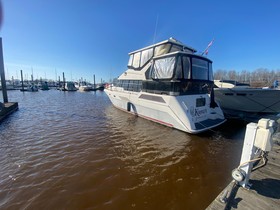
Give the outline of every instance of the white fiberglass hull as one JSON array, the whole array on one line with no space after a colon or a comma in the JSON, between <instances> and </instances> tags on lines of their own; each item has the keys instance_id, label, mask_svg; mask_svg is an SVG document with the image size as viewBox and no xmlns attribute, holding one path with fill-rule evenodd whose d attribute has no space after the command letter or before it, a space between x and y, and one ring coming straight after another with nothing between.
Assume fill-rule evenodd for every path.
<instances>
[{"instance_id":1,"label":"white fiberglass hull","mask_svg":"<svg viewBox=\"0 0 280 210\"><path fill-rule=\"evenodd\" d=\"M246 88L242 89L238 88L215 88L215 98L216 100L224 111L230 110L235 111L245 112L258 113L280 113L280 90L274 89L268 89Z\"/></svg>"},{"instance_id":2,"label":"white fiberglass hull","mask_svg":"<svg viewBox=\"0 0 280 210\"><path fill-rule=\"evenodd\" d=\"M210 108L210 98L208 94L194 95L189 95L175 96L154 94L143 92L136 92L107 89L105 91L114 106L120 109L152 121L171 127L175 128L188 133L199 133L208 130L221 124L225 121L224 116L220 108L221 107ZM205 98L205 104L197 104L197 99L200 100L200 98Z\"/></svg>"}]
</instances>

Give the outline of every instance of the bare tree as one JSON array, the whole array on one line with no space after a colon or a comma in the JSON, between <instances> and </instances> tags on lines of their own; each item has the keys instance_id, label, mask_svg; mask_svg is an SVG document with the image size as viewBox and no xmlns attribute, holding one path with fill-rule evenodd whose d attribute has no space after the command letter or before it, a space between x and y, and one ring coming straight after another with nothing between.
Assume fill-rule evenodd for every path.
<instances>
[{"instance_id":1,"label":"bare tree","mask_svg":"<svg viewBox=\"0 0 280 210\"><path fill-rule=\"evenodd\" d=\"M221 70L221 69L214 71L214 79L220 80L225 79L235 80L239 82L248 83L252 86L257 87L272 86L274 81L276 80L280 81L280 69L274 70L270 70L266 68L259 68L253 71L243 70L239 72L235 70L228 70L230 71L225 70Z\"/></svg>"}]
</instances>

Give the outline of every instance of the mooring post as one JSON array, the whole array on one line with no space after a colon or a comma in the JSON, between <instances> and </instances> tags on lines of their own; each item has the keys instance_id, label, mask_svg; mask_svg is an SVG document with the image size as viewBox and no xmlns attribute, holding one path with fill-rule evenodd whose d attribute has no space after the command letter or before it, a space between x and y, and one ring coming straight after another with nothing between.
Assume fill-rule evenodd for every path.
<instances>
[{"instance_id":1,"label":"mooring post","mask_svg":"<svg viewBox=\"0 0 280 210\"><path fill-rule=\"evenodd\" d=\"M24 87L23 76L23 71L21 69L21 79L22 87L22 91L24 91Z\"/></svg>"},{"instance_id":2,"label":"mooring post","mask_svg":"<svg viewBox=\"0 0 280 210\"><path fill-rule=\"evenodd\" d=\"M95 76L95 74L93 75L94 79L94 91L96 89Z\"/></svg>"},{"instance_id":3,"label":"mooring post","mask_svg":"<svg viewBox=\"0 0 280 210\"><path fill-rule=\"evenodd\" d=\"M1 83L2 87L3 99L4 103L8 103L8 99L6 85L5 75L4 66L3 52L2 43L2 37L0 37L0 69Z\"/></svg>"},{"instance_id":4,"label":"mooring post","mask_svg":"<svg viewBox=\"0 0 280 210\"><path fill-rule=\"evenodd\" d=\"M65 84L66 86L65 82L66 84L65 80L65 76L63 71L63 90L65 90Z\"/></svg>"}]
</instances>

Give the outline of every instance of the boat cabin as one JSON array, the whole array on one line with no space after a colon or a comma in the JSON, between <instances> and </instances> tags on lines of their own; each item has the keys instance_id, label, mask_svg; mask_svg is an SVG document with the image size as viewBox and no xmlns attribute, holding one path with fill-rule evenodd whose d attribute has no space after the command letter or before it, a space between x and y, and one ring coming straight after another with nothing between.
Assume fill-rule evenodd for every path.
<instances>
[{"instance_id":1,"label":"boat cabin","mask_svg":"<svg viewBox=\"0 0 280 210\"><path fill-rule=\"evenodd\" d=\"M184 52L176 52L153 58L153 64L150 69L147 80L143 82L143 87L142 91L164 94L173 95L203 94L210 93L211 89L213 86L213 82L212 61L204 57L197 55Z\"/></svg>"},{"instance_id":2,"label":"boat cabin","mask_svg":"<svg viewBox=\"0 0 280 210\"><path fill-rule=\"evenodd\" d=\"M212 61L205 57L195 54L196 50L172 38L167 40L130 53L129 54L130 56L128 64L128 68L120 77L116 86L121 87L125 90L137 92L142 91L159 94L178 95L201 94L210 93L214 83L213 80Z\"/></svg>"}]
</instances>

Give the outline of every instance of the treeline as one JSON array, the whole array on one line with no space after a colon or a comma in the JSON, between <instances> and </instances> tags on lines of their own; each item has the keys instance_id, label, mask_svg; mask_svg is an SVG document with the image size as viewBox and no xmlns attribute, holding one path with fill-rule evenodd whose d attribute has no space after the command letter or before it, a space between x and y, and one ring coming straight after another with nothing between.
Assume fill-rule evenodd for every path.
<instances>
[{"instance_id":1,"label":"treeline","mask_svg":"<svg viewBox=\"0 0 280 210\"><path fill-rule=\"evenodd\" d=\"M268 87L272 86L274 81L277 80L280 82L280 69L276 70L269 70L265 68L260 68L253 71L241 70L243 71L229 70L218 70L214 71L214 79L217 80L233 80L244 83L248 83L249 84L253 87L263 87L268 86Z\"/></svg>"}]
</instances>

